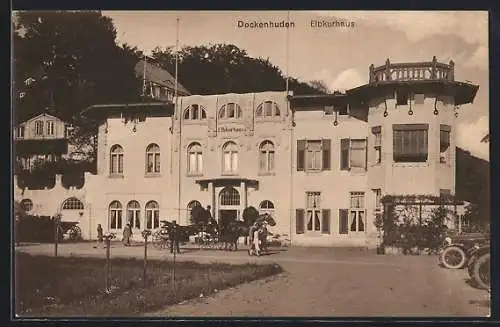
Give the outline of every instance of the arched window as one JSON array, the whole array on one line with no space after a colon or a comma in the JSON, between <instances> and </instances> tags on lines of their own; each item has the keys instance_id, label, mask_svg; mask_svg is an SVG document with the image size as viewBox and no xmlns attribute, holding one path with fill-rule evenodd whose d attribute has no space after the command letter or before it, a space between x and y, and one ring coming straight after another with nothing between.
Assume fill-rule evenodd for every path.
<instances>
[{"instance_id":1,"label":"arched window","mask_svg":"<svg viewBox=\"0 0 500 327\"><path fill-rule=\"evenodd\" d=\"M274 206L273 202L272 202L268 200L265 200L261 202L259 207L260 209L269 210L274 210Z\"/></svg>"},{"instance_id":2,"label":"arched window","mask_svg":"<svg viewBox=\"0 0 500 327\"><path fill-rule=\"evenodd\" d=\"M236 143L230 141L226 143L225 143L223 147L223 172L232 174L237 172L238 164L238 149Z\"/></svg>"},{"instance_id":3,"label":"arched window","mask_svg":"<svg viewBox=\"0 0 500 327\"><path fill-rule=\"evenodd\" d=\"M220 205L223 206L236 206L240 205L240 196L238 191L233 187L225 187L220 193Z\"/></svg>"},{"instance_id":4,"label":"arched window","mask_svg":"<svg viewBox=\"0 0 500 327\"><path fill-rule=\"evenodd\" d=\"M123 228L122 221L122 206L120 202L118 201L113 201L109 206L109 217L110 221L109 222L110 229L121 229Z\"/></svg>"},{"instance_id":5,"label":"arched window","mask_svg":"<svg viewBox=\"0 0 500 327\"><path fill-rule=\"evenodd\" d=\"M256 112L256 117L262 118L265 117L279 117L280 115L280 111L278 106L275 102L271 101L265 101L258 106Z\"/></svg>"},{"instance_id":6,"label":"arched window","mask_svg":"<svg viewBox=\"0 0 500 327\"><path fill-rule=\"evenodd\" d=\"M32 200L28 199L23 199L20 203L20 207L26 212L28 212L32 210L33 208L33 204Z\"/></svg>"},{"instance_id":7,"label":"arched window","mask_svg":"<svg viewBox=\"0 0 500 327\"><path fill-rule=\"evenodd\" d=\"M229 103L224 105L219 109L219 112L218 117L221 119L238 119L242 117L242 111L241 107L237 104L233 103Z\"/></svg>"},{"instance_id":8,"label":"arched window","mask_svg":"<svg viewBox=\"0 0 500 327\"><path fill-rule=\"evenodd\" d=\"M152 174L153 173L160 173L160 147L156 144L150 144L146 149L146 173Z\"/></svg>"},{"instance_id":9,"label":"arched window","mask_svg":"<svg viewBox=\"0 0 500 327\"><path fill-rule=\"evenodd\" d=\"M146 214L146 228L149 229L155 229L159 228L160 224L159 217L159 206L157 202L155 201L150 201L146 204L145 208Z\"/></svg>"},{"instance_id":10,"label":"arched window","mask_svg":"<svg viewBox=\"0 0 500 327\"><path fill-rule=\"evenodd\" d=\"M201 207L201 203L200 202L196 200L193 200L188 203L187 208L188 217L187 221L191 221L191 211L194 207L199 206Z\"/></svg>"},{"instance_id":11,"label":"arched window","mask_svg":"<svg viewBox=\"0 0 500 327\"><path fill-rule=\"evenodd\" d=\"M196 104L194 104L185 109L184 114L184 119L187 120L202 120L206 119L206 110L203 106Z\"/></svg>"},{"instance_id":12,"label":"arched window","mask_svg":"<svg viewBox=\"0 0 500 327\"><path fill-rule=\"evenodd\" d=\"M110 156L110 174L123 174L123 148L119 145L115 145L111 147Z\"/></svg>"},{"instance_id":13,"label":"arched window","mask_svg":"<svg viewBox=\"0 0 500 327\"><path fill-rule=\"evenodd\" d=\"M127 222L130 224L131 228L140 228L140 206L138 202L134 200L130 201L127 205Z\"/></svg>"},{"instance_id":14,"label":"arched window","mask_svg":"<svg viewBox=\"0 0 500 327\"><path fill-rule=\"evenodd\" d=\"M261 172L266 173L273 172L275 168L275 152L273 142L267 140L261 143L259 151L260 169Z\"/></svg>"},{"instance_id":15,"label":"arched window","mask_svg":"<svg viewBox=\"0 0 500 327\"><path fill-rule=\"evenodd\" d=\"M203 173L203 159L202 148L200 144L198 143L193 143L189 145L188 150L188 174L193 175L199 175Z\"/></svg>"},{"instance_id":16,"label":"arched window","mask_svg":"<svg viewBox=\"0 0 500 327\"><path fill-rule=\"evenodd\" d=\"M63 210L83 210L84 208L84 206L82 202L78 199L74 197L71 197L64 201L62 207Z\"/></svg>"}]
</instances>

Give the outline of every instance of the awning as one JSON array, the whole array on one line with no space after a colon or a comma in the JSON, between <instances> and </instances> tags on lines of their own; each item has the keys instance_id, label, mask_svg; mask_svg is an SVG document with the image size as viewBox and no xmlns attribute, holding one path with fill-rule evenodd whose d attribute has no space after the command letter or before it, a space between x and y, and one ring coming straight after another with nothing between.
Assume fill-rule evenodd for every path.
<instances>
[{"instance_id":1,"label":"awning","mask_svg":"<svg viewBox=\"0 0 500 327\"><path fill-rule=\"evenodd\" d=\"M68 141L65 139L45 139L41 140L16 140L14 146L14 154L17 156L40 155L62 155L68 153Z\"/></svg>"},{"instance_id":2,"label":"awning","mask_svg":"<svg viewBox=\"0 0 500 327\"><path fill-rule=\"evenodd\" d=\"M245 182L246 186L249 187L255 187L259 184L258 180L245 178L235 177L220 177L216 178L212 178L195 180L197 181L195 182L203 187L208 187L208 185L211 181L213 183L215 187L220 186L240 186L241 182Z\"/></svg>"}]
</instances>

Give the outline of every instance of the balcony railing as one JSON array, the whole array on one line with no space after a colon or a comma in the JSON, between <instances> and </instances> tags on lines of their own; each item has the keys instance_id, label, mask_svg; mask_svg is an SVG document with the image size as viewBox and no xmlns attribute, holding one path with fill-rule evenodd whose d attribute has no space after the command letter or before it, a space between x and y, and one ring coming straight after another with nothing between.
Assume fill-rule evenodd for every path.
<instances>
[{"instance_id":1,"label":"balcony railing","mask_svg":"<svg viewBox=\"0 0 500 327\"><path fill-rule=\"evenodd\" d=\"M402 63L391 63L387 58L385 65L376 67L372 64L369 68L369 75L370 73L369 83L374 83L394 81L415 81L437 80L454 81L454 62L450 60L449 64L439 63L434 55L432 62Z\"/></svg>"}]
</instances>

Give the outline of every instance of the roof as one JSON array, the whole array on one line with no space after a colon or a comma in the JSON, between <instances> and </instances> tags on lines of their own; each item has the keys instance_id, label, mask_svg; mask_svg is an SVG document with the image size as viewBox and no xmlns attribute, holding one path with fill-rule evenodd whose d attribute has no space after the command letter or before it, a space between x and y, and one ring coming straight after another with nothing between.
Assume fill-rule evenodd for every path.
<instances>
[{"instance_id":1,"label":"roof","mask_svg":"<svg viewBox=\"0 0 500 327\"><path fill-rule=\"evenodd\" d=\"M15 114L14 115L15 124L18 125L29 121L43 115L52 117L59 120L64 121L62 118L56 115L51 112L44 110L41 110L27 114L23 114L19 115Z\"/></svg>"},{"instance_id":2,"label":"roof","mask_svg":"<svg viewBox=\"0 0 500 327\"><path fill-rule=\"evenodd\" d=\"M175 78L166 70L154 64L148 62L143 59L136 64L135 68L136 74L142 78L144 74L144 64L146 64L146 80L150 81L156 84L170 88L175 90ZM189 95L191 94L182 84L177 81L178 88L178 92L182 95Z\"/></svg>"},{"instance_id":3,"label":"roof","mask_svg":"<svg viewBox=\"0 0 500 327\"><path fill-rule=\"evenodd\" d=\"M146 102L142 103L136 103L114 104L101 104L93 105L85 109L81 112L81 116L88 118L102 118L107 116L111 113L138 112L143 113L158 114L163 115L172 116L174 112L174 106L172 102Z\"/></svg>"},{"instance_id":4,"label":"roof","mask_svg":"<svg viewBox=\"0 0 500 327\"><path fill-rule=\"evenodd\" d=\"M408 81L383 81L366 84L346 91L347 95L358 96L364 99L367 99L380 96L387 92L391 92L396 89L404 88L416 93L426 93L435 91L439 91L440 93L454 97L456 105L462 105L468 103L472 103L480 86L478 85L456 81L438 80L410 80Z\"/></svg>"}]
</instances>

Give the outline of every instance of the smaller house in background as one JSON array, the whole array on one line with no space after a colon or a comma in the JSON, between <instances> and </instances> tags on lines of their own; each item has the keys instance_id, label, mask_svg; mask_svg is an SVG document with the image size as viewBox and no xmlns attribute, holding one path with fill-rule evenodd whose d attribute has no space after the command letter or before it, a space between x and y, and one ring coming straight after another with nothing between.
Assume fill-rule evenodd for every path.
<instances>
[{"instance_id":1,"label":"smaller house in background","mask_svg":"<svg viewBox=\"0 0 500 327\"><path fill-rule=\"evenodd\" d=\"M68 153L71 153L68 140L72 132L73 127L55 115L47 113L40 113L26 120L17 123L14 129L14 152L16 163L23 169L31 170L37 161L44 161L55 162L67 157Z\"/></svg>"},{"instance_id":2,"label":"smaller house in background","mask_svg":"<svg viewBox=\"0 0 500 327\"><path fill-rule=\"evenodd\" d=\"M481 141L483 143L489 143L489 138L490 140L489 133L483 137Z\"/></svg>"},{"instance_id":3,"label":"smaller house in background","mask_svg":"<svg viewBox=\"0 0 500 327\"><path fill-rule=\"evenodd\" d=\"M169 72L155 64L151 63L143 59L136 64L135 71L137 76L143 78L143 86L142 95L146 98L162 101L173 101L175 93L175 79ZM192 94L183 86L177 81L177 94L180 96L187 96Z\"/></svg>"}]
</instances>

